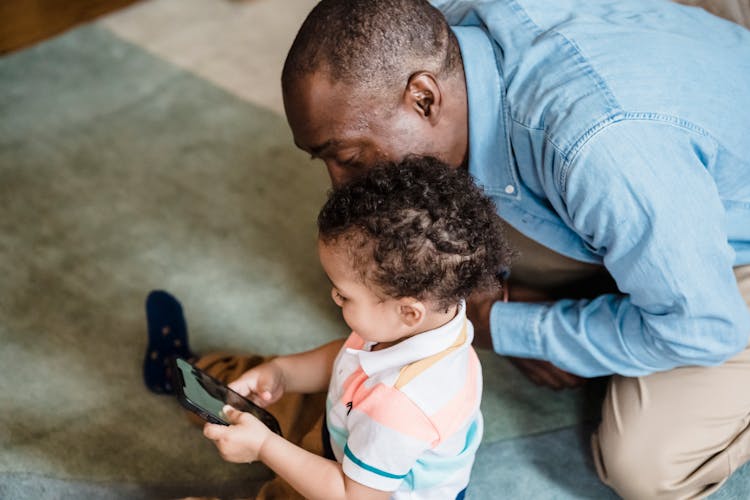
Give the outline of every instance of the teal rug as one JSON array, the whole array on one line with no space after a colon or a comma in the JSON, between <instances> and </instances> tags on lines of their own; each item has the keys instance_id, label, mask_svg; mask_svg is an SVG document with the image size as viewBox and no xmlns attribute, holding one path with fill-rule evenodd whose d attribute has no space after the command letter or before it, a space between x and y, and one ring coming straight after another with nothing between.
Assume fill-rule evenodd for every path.
<instances>
[{"instance_id":1,"label":"teal rug","mask_svg":"<svg viewBox=\"0 0 750 500\"><path fill-rule=\"evenodd\" d=\"M169 290L181 299L186 310L192 345L196 351L229 350L270 354L305 350L348 332L331 300L315 251L315 218L329 184L323 168L295 149L284 118L251 105L95 27L85 26L41 45L0 59L0 277L0 482L0 498L164 498L188 495L248 496L269 474L263 466L224 464L213 447L185 418L173 398L152 395L142 386L140 369L145 346L144 297L154 287ZM470 498L494 498L497 491L509 491L503 481L524 485L514 498L606 498L610 491L598 484L588 461L587 440L569 437L596 413L596 402L583 391L554 392L534 387L499 357L483 351L486 432ZM531 457L548 448L559 451L544 467L512 455ZM587 479L582 490L569 486L572 472Z\"/></svg>"}]
</instances>

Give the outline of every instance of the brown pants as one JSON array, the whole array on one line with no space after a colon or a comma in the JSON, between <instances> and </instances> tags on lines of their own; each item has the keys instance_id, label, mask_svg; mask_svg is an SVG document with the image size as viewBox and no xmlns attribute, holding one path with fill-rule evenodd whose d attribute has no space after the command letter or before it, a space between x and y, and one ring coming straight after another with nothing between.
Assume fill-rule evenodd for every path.
<instances>
[{"instance_id":1,"label":"brown pants","mask_svg":"<svg viewBox=\"0 0 750 500\"><path fill-rule=\"evenodd\" d=\"M321 435L322 427L322 418L325 408L325 392L315 394L287 394L267 409L278 419L285 438L307 450L323 456ZM225 353L212 353L202 357L196 362L197 366L222 382L229 383L251 368L271 358L265 358L255 355L241 355ZM255 498L259 500L295 500L303 498L281 478L277 477L265 484ZM186 412L188 418L197 425L203 425L204 421L191 412Z\"/></svg>"}]
</instances>

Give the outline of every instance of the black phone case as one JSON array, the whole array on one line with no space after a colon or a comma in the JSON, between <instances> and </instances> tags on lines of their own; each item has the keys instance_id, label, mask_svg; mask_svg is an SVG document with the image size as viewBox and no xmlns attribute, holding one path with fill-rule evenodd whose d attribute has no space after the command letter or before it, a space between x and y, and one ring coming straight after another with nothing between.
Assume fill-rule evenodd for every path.
<instances>
[{"instance_id":1,"label":"black phone case","mask_svg":"<svg viewBox=\"0 0 750 500\"><path fill-rule=\"evenodd\" d=\"M249 413L257 418L272 431L281 436L282 434L280 427L276 418L269 412L238 393L230 389L224 384L186 360L182 359L196 371L216 384L224 387L228 394L232 393L233 401L224 400L225 403L230 405L241 411ZM183 391L184 383L181 370L177 365L177 358L172 358L171 363L171 369L173 381L177 397L181 405L187 409L195 413L208 422L223 425L229 425L229 423L219 419L191 402L186 396Z\"/></svg>"}]
</instances>

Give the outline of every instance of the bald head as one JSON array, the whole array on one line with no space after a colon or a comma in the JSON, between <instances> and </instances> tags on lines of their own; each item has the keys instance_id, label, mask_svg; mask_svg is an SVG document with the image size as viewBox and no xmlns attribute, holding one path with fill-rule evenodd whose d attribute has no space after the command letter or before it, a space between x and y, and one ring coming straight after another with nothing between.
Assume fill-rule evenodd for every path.
<instances>
[{"instance_id":1,"label":"bald head","mask_svg":"<svg viewBox=\"0 0 750 500\"><path fill-rule=\"evenodd\" d=\"M282 75L282 84L285 112L298 147L324 162L334 184L342 184L360 175L373 165L383 161L398 161L410 155L435 157L452 166L464 165L468 154L468 126L466 89L462 61L458 42L442 14L424 0L322 0L310 13L300 29L287 56Z\"/></svg>"},{"instance_id":2,"label":"bald head","mask_svg":"<svg viewBox=\"0 0 750 500\"><path fill-rule=\"evenodd\" d=\"M300 29L287 56L282 75L282 85L285 92L306 76L322 70L332 81L356 85L370 92L391 90L401 92L411 74L420 71L427 71L441 77L455 73L461 68L461 58L458 44L443 15L425 0L322 0L309 14Z\"/></svg>"}]
</instances>

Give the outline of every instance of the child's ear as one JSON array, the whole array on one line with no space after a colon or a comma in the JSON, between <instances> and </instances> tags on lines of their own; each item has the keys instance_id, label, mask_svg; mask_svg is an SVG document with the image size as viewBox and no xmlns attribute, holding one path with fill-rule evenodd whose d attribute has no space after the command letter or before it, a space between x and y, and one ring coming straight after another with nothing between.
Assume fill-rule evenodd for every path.
<instances>
[{"instance_id":1,"label":"child's ear","mask_svg":"<svg viewBox=\"0 0 750 500\"><path fill-rule=\"evenodd\" d=\"M418 326L425 318L427 310L425 304L412 298L403 298L399 300L398 309L399 316L404 325L410 328Z\"/></svg>"}]
</instances>

